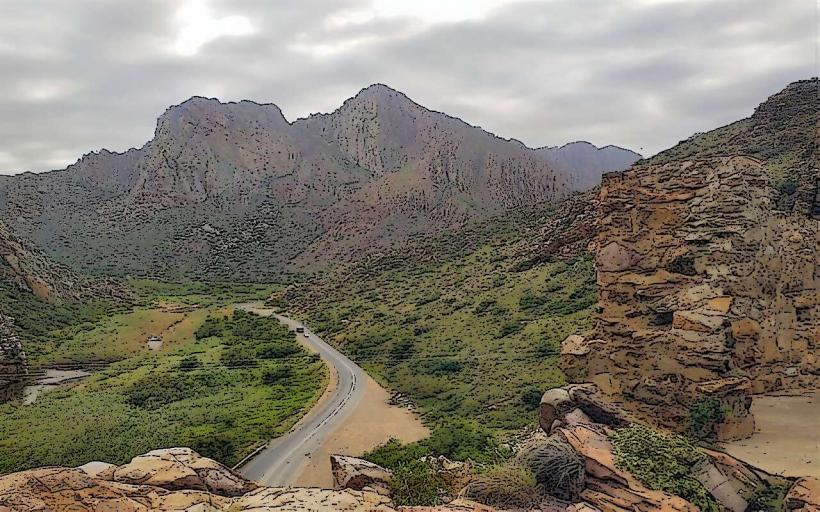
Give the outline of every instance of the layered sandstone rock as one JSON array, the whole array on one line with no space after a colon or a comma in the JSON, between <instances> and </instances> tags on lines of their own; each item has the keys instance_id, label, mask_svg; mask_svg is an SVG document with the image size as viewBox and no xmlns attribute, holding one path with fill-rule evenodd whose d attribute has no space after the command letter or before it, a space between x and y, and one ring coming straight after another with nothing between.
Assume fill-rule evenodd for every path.
<instances>
[{"instance_id":1,"label":"layered sandstone rock","mask_svg":"<svg viewBox=\"0 0 820 512\"><path fill-rule=\"evenodd\" d=\"M741 437L753 432L749 393L818 384L816 314L816 223L803 210L778 211L777 196L767 169L755 158L734 156L637 166L625 172L605 176L600 193L601 216L596 260L600 313L597 329L587 337L571 336L562 347L562 364L571 382L593 382L606 393L624 401L646 417L673 427L685 426L689 407L697 400L712 397L719 402L724 419L715 432L721 438Z\"/></svg>"},{"instance_id":2,"label":"layered sandstone rock","mask_svg":"<svg viewBox=\"0 0 820 512\"><path fill-rule=\"evenodd\" d=\"M153 486L170 490L187 489L207 491L223 496L240 496L253 490L258 486L249 482L214 460L203 457L189 448L158 449L136 457L127 464L117 467L111 474L111 479L116 482L128 484Z\"/></svg>"},{"instance_id":3,"label":"layered sandstone rock","mask_svg":"<svg viewBox=\"0 0 820 512\"><path fill-rule=\"evenodd\" d=\"M358 490L370 489L383 494L389 494L388 483L392 476L390 471L374 463L358 458L334 454L330 456L331 470L333 477L334 487Z\"/></svg>"}]
</instances>

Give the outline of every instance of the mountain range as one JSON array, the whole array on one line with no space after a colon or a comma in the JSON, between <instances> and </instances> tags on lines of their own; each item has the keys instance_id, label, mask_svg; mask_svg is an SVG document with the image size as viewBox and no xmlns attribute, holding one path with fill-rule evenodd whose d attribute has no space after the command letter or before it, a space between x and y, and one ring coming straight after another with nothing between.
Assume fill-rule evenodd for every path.
<instances>
[{"instance_id":1,"label":"mountain range","mask_svg":"<svg viewBox=\"0 0 820 512\"><path fill-rule=\"evenodd\" d=\"M0 217L16 232L44 248L53 258L79 271L118 276L130 275L215 280L267 280L372 256L413 239L514 210L553 203L598 184L602 173L624 169L641 157L635 152L611 146L601 148L582 142L534 150L515 140L503 139L448 115L427 109L389 87L377 84L362 90L335 111L288 122L276 105L250 102L226 103L196 96L167 110L158 120L154 137L143 146L119 154L105 150L87 154L65 170L0 177Z\"/></svg>"}]
</instances>

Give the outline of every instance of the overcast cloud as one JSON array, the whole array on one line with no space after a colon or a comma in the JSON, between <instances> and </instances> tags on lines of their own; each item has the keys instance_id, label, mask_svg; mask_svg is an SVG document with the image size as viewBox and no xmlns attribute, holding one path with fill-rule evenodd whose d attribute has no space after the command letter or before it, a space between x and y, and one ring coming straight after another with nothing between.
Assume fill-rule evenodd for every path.
<instances>
[{"instance_id":1,"label":"overcast cloud","mask_svg":"<svg viewBox=\"0 0 820 512\"><path fill-rule=\"evenodd\" d=\"M382 81L431 109L444 111L501 136L517 138L533 148L586 139L598 145L615 144L652 155L697 131L704 131L749 115L757 104L792 81L817 75L817 2L809 0L292 0L0 0L0 174L63 168L86 152L103 148L121 151L150 140L158 116L169 106L195 95L276 103L290 120L313 113L331 111L368 84Z\"/></svg>"}]
</instances>

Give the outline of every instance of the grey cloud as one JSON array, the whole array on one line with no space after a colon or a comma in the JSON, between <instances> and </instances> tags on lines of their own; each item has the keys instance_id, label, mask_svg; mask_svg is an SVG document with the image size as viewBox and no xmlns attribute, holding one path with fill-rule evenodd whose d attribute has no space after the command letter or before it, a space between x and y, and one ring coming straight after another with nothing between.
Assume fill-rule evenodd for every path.
<instances>
[{"instance_id":1,"label":"grey cloud","mask_svg":"<svg viewBox=\"0 0 820 512\"><path fill-rule=\"evenodd\" d=\"M449 113L505 137L516 138L531 146L554 145L583 138L597 144L617 144L652 154L690 135L749 115L758 103L793 80L816 75L814 5L803 0L697 0L684 2L537 0L502 5L480 20L432 24L413 18L380 18L341 25L329 23L331 17L368 8L369 0L209 0L215 16L245 15L256 29L252 35L221 38L205 44L195 56L183 57L172 52L177 26L174 17L183 0L140 0L111 2L106 0L41 0L22 2L1 0L4 15L0 20L0 172L40 171L63 166L88 151L105 147L117 151L141 145L151 137L156 118L167 107L194 95L217 96L224 100L250 99L278 104L289 119L332 109L370 83L383 81L426 106ZM303 50L319 46L337 53L316 56Z\"/></svg>"}]
</instances>

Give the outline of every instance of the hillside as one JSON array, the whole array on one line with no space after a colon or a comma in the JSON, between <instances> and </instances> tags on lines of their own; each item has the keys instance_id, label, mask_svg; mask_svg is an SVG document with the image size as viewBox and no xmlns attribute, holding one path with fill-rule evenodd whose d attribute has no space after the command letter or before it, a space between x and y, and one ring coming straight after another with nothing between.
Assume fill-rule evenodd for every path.
<instances>
[{"instance_id":1,"label":"hillside","mask_svg":"<svg viewBox=\"0 0 820 512\"><path fill-rule=\"evenodd\" d=\"M75 270L91 273L219 280L267 281L383 252L394 244L514 210L558 201L599 181L601 172L621 169L639 156L619 148L589 148L558 159L551 151L529 149L518 141L502 139L448 115L427 109L383 84L366 88L335 111L288 122L276 105L249 102L228 103L197 97L168 109L158 120L154 138L140 148L120 154L103 151L88 154L63 171L0 177L0 219Z\"/></svg>"},{"instance_id":2,"label":"hillside","mask_svg":"<svg viewBox=\"0 0 820 512\"><path fill-rule=\"evenodd\" d=\"M560 385L565 378L558 366L558 346L568 334L585 332L595 323L597 298L613 318L638 316L651 323L646 311L651 298L662 292L651 287L652 276L635 278L650 283L646 290L638 286L640 297L622 293L614 287L602 297L598 295L592 257L609 258L599 252L609 237L630 239L640 234L616 227L631 218L623 212L660 208L657 218L633 220L636 227L645 221L660 231L664 208L672 208L680 193L652 192L677 183L685 169L674 158L692 161L721 151L755 155L762 160L763 181L774 190L772 203L780 205L782 215L796 215L805 226L810 206L804 199L813 193L815 174L807 157L818 113L809 107L816 94L816 80L794 83L762 104L750 119L698 136L633 167L641 179L619 182L619 172L607 175L608 188L574 195L554 209L524 211L496 217L465 230L458 242L446 235L417 241L410 246L354 266L349 272L290 288L279 304L293 310L399 391L410 394L434 420L449 415L474 418L495 426L516 427L527 406L527 390ZM710 216L691 218L694 227L732 225L729 199L725 205L710 195L710 203L687 206L693 214ZM660 260L676 234L668 234L640 242L658 251L630 272L645 274ZM707 261L714 275L732 271L717 256ZM703 361L692 359L693 373L706 372L714 356L706 355ZM751 289L766 289L765 277L755 274L760 283L745 283ZM807 246L798 245L796 261L803 261ZM794 188L781 186L784 178L797 180ZM748 171L748 180L762 181L757 172ZM687 172L708 171L708 166L692 167ZM776 225L779 213L765 213ZM604 356L599 372L611 364ZM744 252L742 258L764 258ZM782 304L782 299L771 299L771 304ZM782 293L796 297L787 287ZM794 277L801 270L789 270Z\"/></svg>"},{"instance_id":3,"label":"hillside","mask_svg":"<svg viewBox=\"0 0 820 512\"><path fill-rule=\"evenodd\" d=\"M122 285L113 281L82 276L54 262L29 242L15 235L0 221L0 394L5 400L11 385L18 383L24 379L27 365L26 350L38 350L38 344L48 337L50 330L91 319L117 304L128 300L128 293Z\"/></svg>"}]
</instances>

